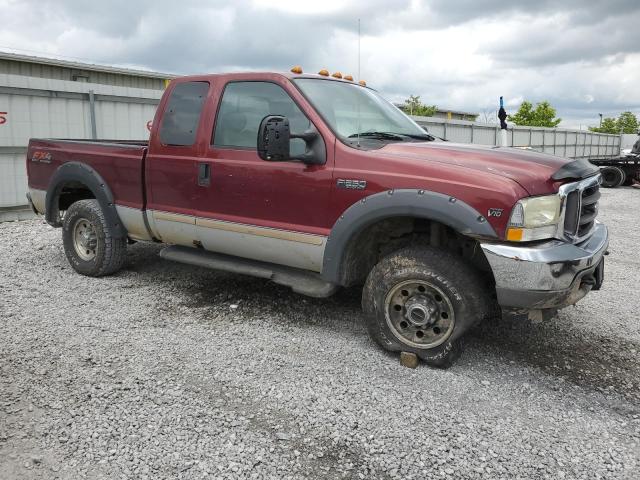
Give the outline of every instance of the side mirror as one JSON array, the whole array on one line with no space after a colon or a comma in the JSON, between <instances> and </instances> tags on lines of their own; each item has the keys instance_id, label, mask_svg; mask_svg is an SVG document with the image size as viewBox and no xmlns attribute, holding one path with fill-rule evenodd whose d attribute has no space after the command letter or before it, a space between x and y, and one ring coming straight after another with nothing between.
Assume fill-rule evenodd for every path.
<instances>
[{"instance_id":1,"label":"side mirror","mask_svg":"<svg viewBox=\"0 0 640 480\"><path fill-rule=\"evenodd\" d=\"M286 116L276 115L268 115L261 121L258 132L257 145L257 151L258 155L262 160L271 161L278 161L297 160L309 165L320 165L326 163L326 149L324 141L322 137L313 125L305 132L294 134L290 132L289 120ZM296 155L292 156L290 152L290 143L291 139L300 139L304 141L306 145L306 150L304 154Z\"/></svg>"},{"instance_id":2,"label":"side mirror","mask_svg":"<svg viewBox=\"0 0 640 480\"><path fill-rule=\"evenodd\" d=\"M257 147L257 151L260 158L267 161L281 161L290 159L290 132L289 121L286 116L271 115L265 117L261 122L258 130Z\"/></svg>"}]
</instances>

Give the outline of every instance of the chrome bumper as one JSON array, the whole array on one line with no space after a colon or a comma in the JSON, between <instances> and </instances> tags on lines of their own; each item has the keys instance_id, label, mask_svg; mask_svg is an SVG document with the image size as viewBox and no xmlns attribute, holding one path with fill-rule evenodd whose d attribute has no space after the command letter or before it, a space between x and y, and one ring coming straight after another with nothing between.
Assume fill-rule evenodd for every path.
<instances>
[{"instance_id":1,"label":"chrome bumper","mask_svg":"<svg viewBox=\"0 0 640 480\"><path fill-rule=\"evenodd\" d=\"M590 238L579 244L572 244L557 240L553 240L532 246L523 246L485 243L480 245L492 269L496 284L496 291L499 304L504 307L532 309L561 308L575 303L587 294L593 286L593 276L608 247L608 231L605 225L597 223Z\"/></svg>"}]
</instances>

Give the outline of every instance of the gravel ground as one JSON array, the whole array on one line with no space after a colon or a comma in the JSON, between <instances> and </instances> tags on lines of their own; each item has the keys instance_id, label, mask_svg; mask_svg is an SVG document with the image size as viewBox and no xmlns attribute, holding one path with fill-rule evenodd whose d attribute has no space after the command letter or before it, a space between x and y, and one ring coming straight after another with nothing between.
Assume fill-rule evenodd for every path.
<instances>
[{"instance_id":1,"label":"gravel ground","mask_svg":"<svg viewBox=\"0 0 640 480\"><path fill-rule=\"evenodd\" d=\"M371 343L364 329L357 290L347 290L327 300L307 299L263 280L193 268L160 260L157 245L135 245L129 249L127 268L111 278L89 279L72 272L62 250L61 233L38 220L0 224L0 479L109 478L474 478L640 478L640 325L637 306L640 259L640 190L620 189L604 191L600 218L611 226L612 238L604 288L564 311L552 322L537 325L502 322L479 329L470 336L465 354L452 369L441 371L422 366L414 370L401 367L397 355L386 354Z\"/></svg>"}]
</instances>

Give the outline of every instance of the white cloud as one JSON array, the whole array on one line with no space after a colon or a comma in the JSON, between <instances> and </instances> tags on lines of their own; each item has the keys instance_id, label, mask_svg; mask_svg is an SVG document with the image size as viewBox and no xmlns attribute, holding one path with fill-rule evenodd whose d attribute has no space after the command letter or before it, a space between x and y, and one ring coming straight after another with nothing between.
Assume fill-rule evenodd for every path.
<instances>
[{"instance_id":1,"label":"white cloud","mask_svg":"<svg viewBox=\"0 0 640 480\"><path fill-rule=\"evenodd\" d=\"M504 95L508 110L514 110L524 98L534 102L549 100L568 126L598 123L598 113L613 116L626 109L640 114L640 6L636 0L614 0L607 2L537 0L534 7L529 0L461 0L455 3L445 0L370 0L366 2L339 0L308 1L222 0L169 2L165 0L116 0L88 4L85 0L0 0L2 45L53 55L181 73L211 72L237 70L288 70L293 64L302 64L306 71L337 70L357 76L358 57L357 18L362 18L361 59L362 77L393 100L402 100L410 94L419 94L424 102L444 107L480 112L494 111L500 95Z\"/></svg>"}]
</instances>

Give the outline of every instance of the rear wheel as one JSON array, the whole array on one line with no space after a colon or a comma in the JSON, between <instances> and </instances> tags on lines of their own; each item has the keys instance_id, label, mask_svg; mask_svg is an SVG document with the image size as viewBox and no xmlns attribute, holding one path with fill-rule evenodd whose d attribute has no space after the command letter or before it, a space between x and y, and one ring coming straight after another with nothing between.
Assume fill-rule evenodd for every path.
<instances>
[{"instance_id":1,"label":"rear wheel","mask_svg":"<svg viewBox=\"0 0 640 480\"><path fill-rule=\"evenodd\" d=\"M114 273L122 267L126 252L126 238L115 238L106 221L97 199L77 201L70 206L63 219L63 242L66 256L72 267L80 274L96 277Z\"/></svg>"},{"instance_id":2,"label":"rear wheel","mask_svg":"<svg viewBox=\"0 0 640 480\"><path fill-rule=\"evenodd\" d=\"M442 368L450 367L460 355L463 347L462 338L465 332L478 321L489 316L489 294L477 272L460 258L447 252L429 247L409 247L383 258L370 272L363 291L363 309L365 313L369 332L373 339L384 348L391 351L405 351L414 353L429 365Z\"/></svg>"},{"instance_id":3,"label":"rear wheel","mask_svg":"<svg viewBox=\"0 0 640 480\"><path fill-rule=\"evenodd\" d=\"M635 184L636 182L636 171L632 168L625 168L627 169L623 169L623 170L625 174L625 179L622 183L623 186L630 186Z\"/></svg>"},{"instance_id":4,"label":"rear wheel","mask_svg":"<svg viewBox=\"0 0 640 480\"><path fill-rule=\"evenodd\" d=\"M607 166L600 170L602 177L602 186L606 188L615 188L623 184L626 178L626 175L624 171L618 167L612 166Z\"/></svg>"}]
</instances>

